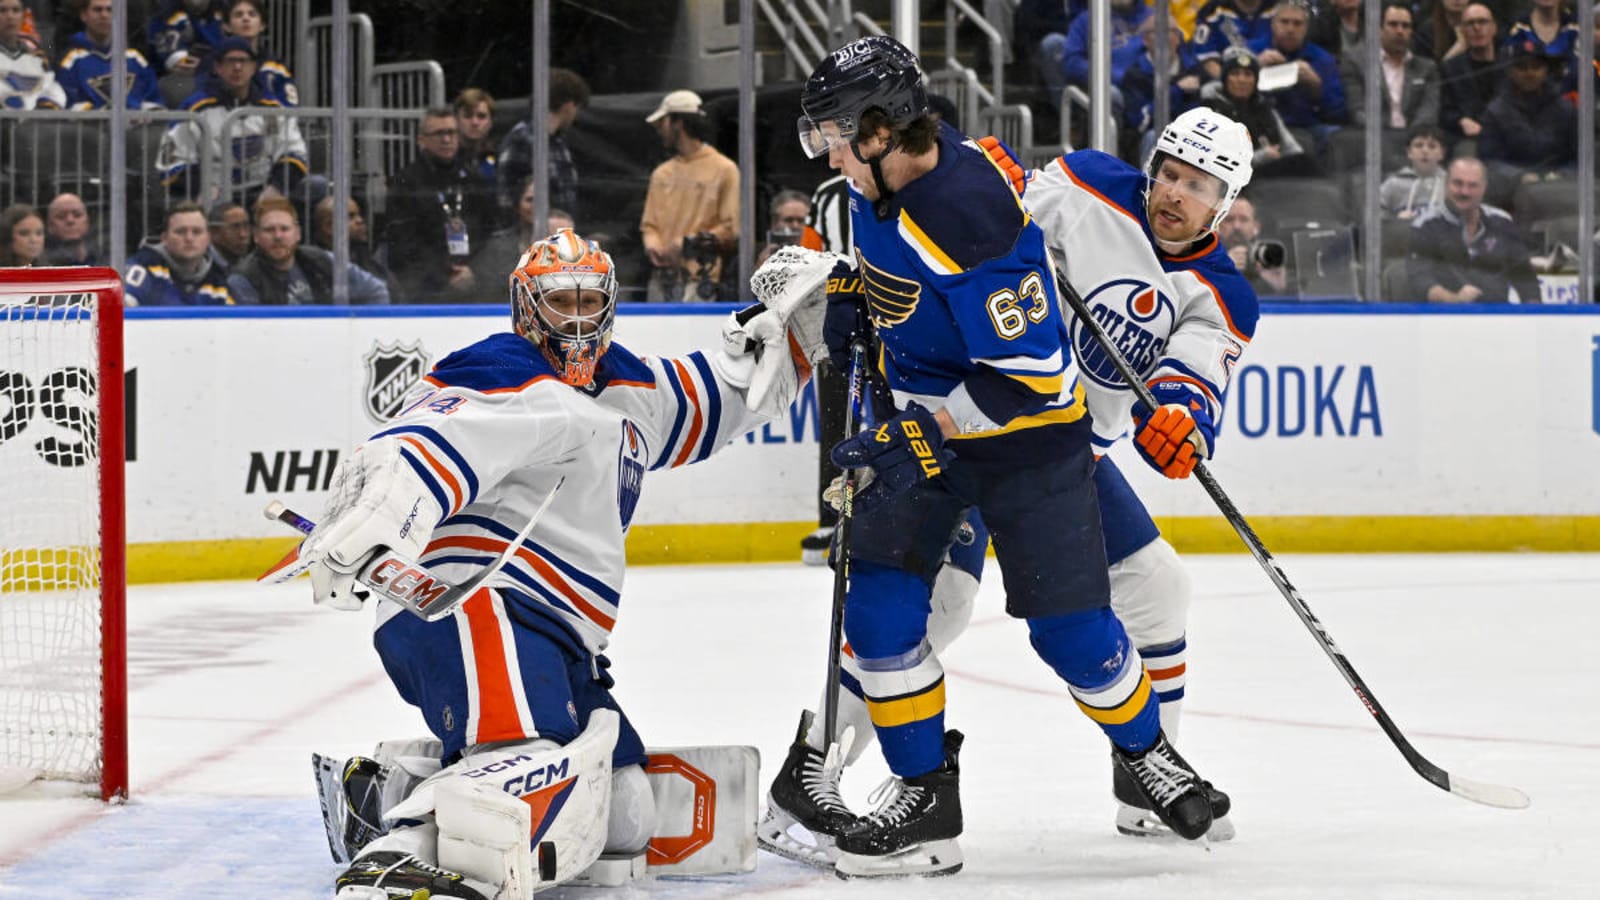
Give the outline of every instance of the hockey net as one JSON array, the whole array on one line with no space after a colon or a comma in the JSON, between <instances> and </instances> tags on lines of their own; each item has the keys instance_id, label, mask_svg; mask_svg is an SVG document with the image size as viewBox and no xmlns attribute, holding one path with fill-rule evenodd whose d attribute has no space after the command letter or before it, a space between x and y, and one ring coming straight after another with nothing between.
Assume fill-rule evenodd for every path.
<instances>
[{"instance_id":1,"label":"hockey net","mask_svg":"<svg viewBox=\"0 0 1600 900\"><path fill-rule=\"evenodd\" d=\"M38 779L95 785L104 800L127 796L124 612L122 295L120 280L111 268L0 269L0 561L0 793Z\"/></svg>"}]
</instances>

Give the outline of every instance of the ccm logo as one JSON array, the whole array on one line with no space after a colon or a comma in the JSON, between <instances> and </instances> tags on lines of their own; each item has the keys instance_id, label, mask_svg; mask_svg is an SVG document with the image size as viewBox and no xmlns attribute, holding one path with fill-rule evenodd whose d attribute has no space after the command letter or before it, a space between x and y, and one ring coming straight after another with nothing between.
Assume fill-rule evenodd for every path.
<instances>
[{"instance_id":1,"label":"ccm logo","mask_svg":"<svg viewBox=\"0 0 1600 900\"><path fill-rule=\"evenodd\" d=\"M393 599L410 601L417 610L424 611L449 589L449 585L435 578L423 569L409 565L393 557L389 557L380 561L368 574L366 580L369 584Z\"/></svg>"}]
</instances>

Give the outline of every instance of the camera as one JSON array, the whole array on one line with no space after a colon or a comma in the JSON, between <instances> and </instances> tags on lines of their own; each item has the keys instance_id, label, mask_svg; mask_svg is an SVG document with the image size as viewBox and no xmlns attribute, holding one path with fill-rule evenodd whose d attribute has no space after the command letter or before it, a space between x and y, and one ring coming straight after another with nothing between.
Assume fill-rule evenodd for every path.
<instances>
[{"instance_id":1,"label":"camera","mask_svg":"<svg viewBox=\"0 0 1600 900\"><path fill-rule=\"evenodd\" d=\"M799 245L803 232L800 228L789 229L778 227L772 227L768 233L768 243L778 247Z\"/></svg>"},{"instance_id":2,"label":"camera","mask_svg":"<svg viewBox=\"0 0 1600 900\"><path fill-rule=\"evenodd\" d=\"M681 254L684 261L692 261L704 264L712 264L721 257L721 248L720 241L714 233L708 231L704 231L684 237Z\"/></svg>"},{"instance_id":3,"label":"camera","mask_svg":"<svg viewBox=\"0 0 1600 900\"><path fill-rule=\"evenodd\" d=\"M1283 267L1286 261L1286 247L1282 242L1269 240L1260 240L1250 245L1249 258L1256 269L1275 269Z\"/></svg>"}]
</instances>

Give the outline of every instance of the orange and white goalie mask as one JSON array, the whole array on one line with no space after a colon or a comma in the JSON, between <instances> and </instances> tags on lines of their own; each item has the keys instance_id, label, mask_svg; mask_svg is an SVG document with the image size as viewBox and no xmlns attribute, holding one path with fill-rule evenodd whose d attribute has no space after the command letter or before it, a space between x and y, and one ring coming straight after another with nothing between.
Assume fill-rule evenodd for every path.
<instances>
[{"instance_id":1,"label":"orange and white goalie mask","mask_svg":"<svg viewBox=\"0 0 1600 900\"><path fill-rule=\"evenodd\" d=\"M578 387L591 383L598 362L609 346L615 315L616 276L613 261L598 245L577 235L571 228L565 228L530 245L519 261L509 280L514 331L540 348L565 383Z\"/></svg>"}]
</instances>

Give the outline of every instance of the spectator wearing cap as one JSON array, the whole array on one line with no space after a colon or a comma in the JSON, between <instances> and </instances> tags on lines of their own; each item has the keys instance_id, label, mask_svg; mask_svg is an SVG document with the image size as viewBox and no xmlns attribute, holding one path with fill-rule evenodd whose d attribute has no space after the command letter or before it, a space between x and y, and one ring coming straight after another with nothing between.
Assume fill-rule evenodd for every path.
<instances>
[{"instance_id":1,"label":"spectator wearing cap","mask_svg":"<svg viewBox=\"0 0 1600 900\"><path fill-rule=\"evenodd\" d=\"M1191 41L1197 57L1204 67L1207 79L1214 80L1221 78L1221 55L1230 46L1253 46L1270 40L1272 19L1276 5L1270 0L1212 0L1199 11Z\"/></svg>"},{"instance_id":2,"label":"spectator wearing cap","mask_svg":"<svg viewBox=\"0 0 1600 900\"><path fill-rule=\"evenodd\" d=\"M1575 173L1577 138L1577 117L1574 103L1562 94L1555 70L1560 61L1550 58L1542 44L1526 38L1512 46L1507 81L1485 110L1478 145L1479 156L1488 165L1491 189L1497 197L1509 192L1515 185Z\"/></svg>"},{"instance_id":3,"label":"spectator wearing cap","mask_svg":"<svg viewBox=\"0 0 1600 900\"><path fill-rule=\"evenodd\" d=\"M1441 94L1438 70L1434 61L1412 52L1414 19L1410 5L1399 0L1389 0L1382 6L1379 32L1381 80L1380 120L1385 168L1392 168L1404 156L1409 132L1413 127L1437 125L1440 113ZM1365 66L1361 54L1347 57L1345 82L1348 88L1348 104L1353 125L1366 126L1364 94L1365 84Z\"/></svg>"},{"instance_id":4,"label":"spectator wearing cap","mask_svg":"<svg viewBox=\"0 0 1600 900\"><path fill-rule=\"evenodd\" d=\"M192 114L191 120L175 123L163 137L155 166L174 198L193 198L198 194L201 169L207 155L216 170L224 174L227 194L249 205L269 187L282 194L292 196L307 171L307 147L293 116L251 115L229 118L234 110L251 107L282 108L281 100L265 95L256 79L258 57L251 43L243 37L227 37L216 45L212 59L213 78L203 80L204 86L185 101L182 108Z\"/></svg>"},{"instance_id":5,"label":"spectator wearing cap","mask_svg":"<svg viewBox=\"0 0 1600 900\"><path fill-rule=\"evenodd\" d=\"M1508 303L1510 290L1514 288L1521 303L1540 303L1540 289L1518 226L1507 212L1483 202L1488 182L1486 168L1478 158L1457 158L1449 165L1445 203L1420 215L1412 225L1407 273L1413 295L1431 302L1464 303Z\"/></svg>"},{"instance_id":6,"label":"spectator wearing cap","mask_svg":"<svg viewBox=\"0 0 1600 900\"><path fill-rule=\"evenodd\" d=\"M1293 63L1298 70L1296 83L1273 96L1280 119L1289 127L1307 131L1315 141L1318 153L1326 146L1329 139L1348 119L1344 87L1337 59L1325 50L1306 41L1309 18L1309 6L1305 0L1281 0L1272 10L1271 37L1249 45L1263 67Z\"/></svg>"},{"instance_id":7,"label":"spectator wearing cap","mask_svg":"<svg viewBox=\"0 0 1600 900\"><path fill-rule=\"evenodd\" d=\"M57 79L64 90L71 109L100 109L108 106L111 69L111 52L114 0L85 0L80 13L84 28L67 39L67 49L57 66ZM128 79L126 106L130 109L163 109L155 70L140 52L130 47L125 54Z\"/></svg>"},{"instance_id":8,"label":"spectator wearing cap","mask_svg":"<svg viewBox=\"0 0 1600 900\"><path fill-rule=\"evenodd\" d=\"M1497 23L1491 7L1475 1L1464 8L1460 23L1466 51L1446 59L1441 65L1441 109L1440 124L1457 155L1474 155L1483 113L1504 79L1503 69L1497 57Z\"/></svg>"},{"instance_id":9,"label":"spectator wearing cap","mask_svg":"<svg viewBox=\"0 0 1600 900\"><path fill-rule=\"evenodd\" d=\"M579 172L566 139L566 133L576 121L582 108L590 102L590 88L586 81L574 71L553 67L549 72L548 108L544 130L547 135L550 207L566 209L579 219L583 218L579 200ZM502 222L508 221L521 193L524 180L533 174L533 156L536 131L531 120L522 120L501 141L496 158L495 174Z\"/></svg>"},{"instance_id":10,"label":"spectator wearing cap","mask_svg":"<svg viewBox=\"0 0 1600 900\"><path fill-rule=\"evenodd\" d=\"M225 37L224 0L162 0L145 28L160 78L160 88L169 105L176 105L193 92L202 64L213 48Z\"/></svg>"},{"instance_id":11,"label":"spectator wearing cap","mask_svg":"<svg viewBox=\"0 0 1600 900\"><path fill-rule=\"evenodd\" d=\"M292 72L286 63L271 52L262 39L267 23L263 5L267 0L227 0L224 26L225 34L246 39L256 51L258 62L256 77L262 94L288 107L298 106L298 90Z\"/></svg>"},{"instance_id":12,"label":"spectator wearing cap","mask_svg":"<svg viewBox=\"0 0 1600 900\"><path fill-rule=\"evenodd\" d=\"M1555 76L1564 92L1576 89L1577 55L1579 28L1575 12L1566 0L1532 0L1526 15L1514 22L1507 31L1505 46L1515 51L1517 46L1531 42L1555 67Z\"/></svg>"},{"instance_id":13,"label":"spectator wearing cap","mask_svg":"<svg viewBox=\"0 0 1600 900\"><path fill-rule=\"evenodd\" d=\"M232 266L250 251L252 244L252 225L248 210L237 202L224 200L212 205L206 216L212 254L225 266Z\"/></svg>"},{"instance_id":14,"label":"spectator wearing cap","mask_svg":"<svg viewBox=\"0 0 1600 900\"><path fill-rule=\"evenodd\" d=\"M673 154L652 172L641 220L641 232L645 250L652 267L645 298L650 302L718 299L723 257L735 247L738 239L739 207L737 165L711 145L712 129L699 95L686 89L669 92L645 121L654 127L664 148Z\"/></svg>"},{"instance_id":15,"label":"spectator wearing cap","mask_svg":"<svg viewBox=\"0 0 1600 900\"><path fill-rule=\"evenodd\" d=\"M1294 135L1285 125L1275 109L1273 100L1258 90L1259 62L1253 53L1242 47L1230 47L1221 55L1222 79L1205 85L1202 91L1202 104L1245 125L1255 147L1252 163L1256 179L1274 175L1314 175L1316 167Z\"/></svg>"}]
</instances>

